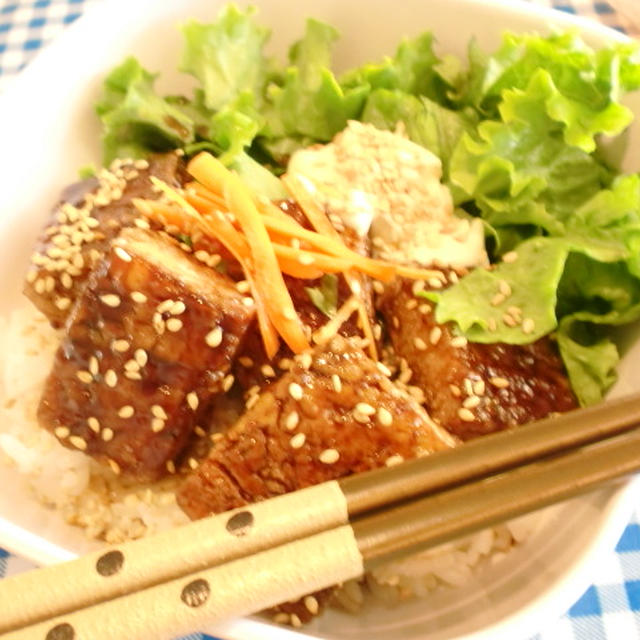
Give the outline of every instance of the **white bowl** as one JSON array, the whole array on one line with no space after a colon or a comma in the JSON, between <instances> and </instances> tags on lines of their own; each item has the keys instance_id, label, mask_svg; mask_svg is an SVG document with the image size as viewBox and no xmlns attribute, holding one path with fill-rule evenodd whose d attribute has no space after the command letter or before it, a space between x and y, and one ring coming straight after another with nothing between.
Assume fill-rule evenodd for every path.
<instances>
[{"instance_id":1,"label":"white bowl","mask_svg":"<svg viewBox=\"0 0 640 640\"><path fill-rule=\"evenodd\" d=\"M174 25L188 17L211 19L223 3L214 0L114 1L93 7L20 75L0 102L0 139L3 143L0 166L3 185L0 224L0 268L5 275L0 293L0 313L7 313L19 300L22 276L34 240L46 214L62 187L75 179L78 167L99 160L98 123L91 109L106 71L128 54L136 54L147 68L163 71L159 89L175 92L188 87L188 82L176 72L180 37ZM542 625L565 612L598 573L598 558L612 549L629 518L637 492L633 482L544 510L536 534L504 561L485 570L466 588L438 593L428 603L413 601L393 609L368 607L357 617L330 611L302 632L289 631L253 618L234 621L212 632L227 638L259 639L310 637L389 640L397 638L470 638L513 639L532 635ZM468 39L474 35L485 49L495 46L503 29L549 31L553 26L578 28L589 43L596 45L625 38L621 34L569 15L547 11L523 2L424 0L346 2L342 0L265 0L259 3L261 20L273 27L272 48L280 56L300 33L307 15L325 19L339 28L343 34L336 51L336 59L342 68L393 52L399 39L429 29L435 33L440 50L464 56ZM32 499L15 471L0 466L0 545L42 564L58 562L93 547L79 531L61 522L61 517L43 508ZM621 394L638 388L640 377L640 341L629 349L620 368L621 379L613 393ZM638 159L626 155L623 163L638 170ZM628 148L636 148L637 130L632 130ZM628 104L640 115L640 101ZM636 339L631 331L628 345Z\"/></svg>"}]
</instances>

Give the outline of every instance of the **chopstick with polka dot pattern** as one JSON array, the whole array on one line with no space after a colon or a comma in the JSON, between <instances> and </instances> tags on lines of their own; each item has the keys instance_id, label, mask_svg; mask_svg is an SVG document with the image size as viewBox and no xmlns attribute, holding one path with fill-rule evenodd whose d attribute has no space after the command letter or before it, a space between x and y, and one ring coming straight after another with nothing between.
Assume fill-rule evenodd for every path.
<instances>
[{"instance_id":1,"label":"chopstick with polka dot pattern","mask_svg":"<svg viewBox=\"0 0 640 640\"><path fill-rule=\"evenodd\" d=\"M170 638L204 628L232 617L248 614L361 575L366 570L386 562L587 491L640 470L640 395L578 411L471 442L456 450L437 453L418 460L324 484L198 521L162 534L83 557L75 561L27 573L0 583L0 640L98 640Z\"/></svg>"}]
</instances>

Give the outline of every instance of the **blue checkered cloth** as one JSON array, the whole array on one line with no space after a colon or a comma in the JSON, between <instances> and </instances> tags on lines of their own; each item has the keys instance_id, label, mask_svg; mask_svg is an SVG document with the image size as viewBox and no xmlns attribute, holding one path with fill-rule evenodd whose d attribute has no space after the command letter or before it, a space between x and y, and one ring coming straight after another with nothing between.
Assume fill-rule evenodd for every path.
<instances>
[{"instance_id":1,"label":"blue checkered cloth","mask_svg":"<svg viewBox=\"0 0 640 640\"><path fill-rule=\"evenodd\" d=\"M530 640L629 640L640 639L640 520L636 513L626 528L617 546L600 568L596 581L562 618L551 623L543 630L524 630L535 634ZM0 91L8 87L11 80L45 44L53 39L70 23L80 16L88 5L107 0L0 0ZM532 0L538 4L549 6L571 13L595 19L611 27L640 37L640 0L620 0L608 2L595 2L591 0ZM15 574L34 567L30 562L0 549L0 577ZM204 634L193 634L181 640L216 640Z\"/></svg>"}]
</instances>

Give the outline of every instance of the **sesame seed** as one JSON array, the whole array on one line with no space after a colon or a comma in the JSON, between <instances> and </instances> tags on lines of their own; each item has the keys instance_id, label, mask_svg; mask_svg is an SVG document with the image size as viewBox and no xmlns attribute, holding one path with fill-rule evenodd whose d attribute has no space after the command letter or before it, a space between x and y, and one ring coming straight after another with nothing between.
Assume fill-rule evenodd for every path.
<instances>
[{"instance_id":1,"label":"sesame seed","mask_svg":"<svg viewBox=\"0 0 640 640\"><path fill-rule=\"evenodd\" d=\"M385 462L385 466L390 467L395 466L404 462L404 458L401 454L397 454L390 456Z\"/></svg>"},{"instance_id":2,"label":"sesame seed","mask_svg":"<svg viewBox=\"0 0 640 640\"><path fill-rule=\"evenodd\" d=\"M363 402L358 402L353 410L363 415L371 416L375 414L376 410L373 406L367 403Z\"/></svg>"},{"instance_id":3,"label":"sesame seed","mask_svg":"<svg viewBox=\"0 0 640 640\"><path fill-rule=\"evenodd\" d=\"M185 312L186 308L186 306L184 302L180 300L174 303L170 309L170 313L175 316L176 315L180 315Z\"/></svg>"},{"instance_id":4,"label":"sesame seed","mask_svg":"<svg viewBox=\"0 0 640 640\"><path fill-rule=\"evenodd\" d=\"M452 338L450 342L451 346L455 347L456 348L461 348L467 346L468 342L466 337L462 336L457 336L453 338Z\"/></svg>"},{"instance_id":5,"label":"sesame seed","mask_svg":"<svg viewBox=\"0 0 640 640\"><path fill-rule=\"evenodd\" d=\"M45 280L45 292L50 293L54 290L55 286L55 281L52 276L47 276Z\"/></svg>"},{"instance_id":6,"label":"sesame seed","mask_svg":"<svg viewBox=\"0 0 640 640\"><path fill-rule=\"evenodd\" d=\"M119 306L121 302L121 300L119 296L115 294L105 294L100 296L100 300L106 305L110 307L115 308Z\"/></svg>"},{"instance_id":7,"label":"sesame seed","mask_svg":"<svg viewBox=\"0 0 640 640\"><path fill-rule=\"evenodd\" d=\"M399 328L400 324L400 322L397 316L393 316L392 321L393 327L397 329Z\"/></svg>"},{"instance_id":8,"label":"sesame seed","mask_svg":"<svg viewBox=\"0 0 640 640\"><path fill-rule=\"evenodd\" d=\"M473 383L471 379L469 378L465 378L464 381L464 387L465 393L469 396L474 395L473 388Z\"/></svg>"},{"instance_id":9,"label":"sesame seed","mask_svg":"<svg viewBox=\"0 0 640 640\"><path fill-rule=\"evenodd\" d=\"M409 299L411 300L408 300L405 306L407 310L412 310L417 308L418 306L418 300L414 299Z\"/></svg>"},{"instance_id":10,"label":"sesame seed","mask_svg":"<svg viewBox=\"0 0 640 640\"><path fill-rule=\"evenodd\" d=\"M124 365L124 367L125 371L130 372L138 372L140 368L140 366L136 360L132 359L129 359Z\"/></svg>"},{"instance_id":11,"label":"sesame seed","mask_svg":"<svg viewBox=\"0 0 640 640\"><path fill-rule=\"evenodd\" d=\"M109 457L108 462L109 466L114 474L118 475L122 472L121 471L120 467L116 461L110 458Z\"/></svg>"},{"instance_id":12,"label":"sesame seed","mask_svg":"<svg viewBox=\"0 0 640 640\"><path fill-rule=\"evenodd\" d=\"M208 346L212 348L216 348L221 344L223 336L223 332L221 327L217 326L208 333L205 338L205 341Z\"/></svg>"},{"instance_id":13,"label":"sesame seed","mask_svg":"<svg viewBox=\"0 0 640 640\"><path fill-rule=\"evenodd\" d=\"M497 323L495 319L496 318L489 318L488 323L488 327L489 331L494 332L497 330Z\"/></svg>"},{"instance_id":14,"label":"sesame seed","mask_svg":"<svg viewBox=\"0 0 640 640\"><path fill-rule=\"evenodd\" d=\"M167 299L157 305L157 309L158 313L164 313L170 311L174 304L174 300L171 299Z\"/></svg>"},{"instance_id":15,"label":"sesame seed","mask_svg":"<svg viewBox=\"0 0 640 640\"><path fill-rule=\"evenodd\" d=\"M134 302L142 304L146 302L147 302L147 296L143 293L139 291L133 291L130 295L131 298Z\"/></svg>"},{"instance_id":16,"label":"sesame seed","mask_svg":"<svg viewBox=\"0 0 640 640\"><path fill-rule=\"evenodd\" d=\"M165 420L162 419L158 417L152 419L151 424L151 429L154 433L158 433L162 431L164 429L165 425Z\"/></svg>"},{"instance_id":17,"label":"sesame seed","mask_svg":"<svg viewBox=\"0 0 640 640\"><path fill-rule=\"evenodd\" d=\"M522 329L525 334L531 334L535 329L535 321L531 318L525 318L522 323Z\"/></svg>"},{"instance_id":18,"label":"sesame seed","mask_svg":"<svg viewBox=\"0 0 640 640\"><path fill-rule=\"evenodd\" d=\"M207 436L207 432L200 426L195 426L194 429L194 433L199 437L205 437Z\"/></svg>"},{"instance_id":19,"label":"sesame seed","mask_svg":"<svg viewBox=\"0 0 640 640\"><path fill-rule=\"evenodd\" d=\"M512 251L505 253L502 259L504 263L512 263L516 261L518 257L518 256L517 252L513 251Z\"/></svg>"},{"instance_id":20,"label":"sesame seed","mask_svg":"<svg viewBox=\"0 0 640 640\"><path fill-rule=\"evenodd\" d=\"M188 461L188 463L189 467L193 470L197 469L199 465L199 463L195 458L191 457L190 457Z\"/></svg>"},{"instance_id":21,"label":"sesame seed","mask_svg":"<svg viewBox=\"0 0 640 640\"><path fill-rule=\"evenodd\" d=\"M424 280L418 280L413 283L412 287L412 291L413 295L416 295L425 289L425 284L426 284Z\"/></svg>"},{"instance_id":22,"label":"sesame seed","mask_svg":"<svg viewBox=\"0 0 640 640\"><path fill-rule=\"evenodd\" d=\"M111 347L114 351L122 353L126 352L130 348L130 344L127 340L121 339L116 339L111 343Z\"/></svg>"},{"instance_id":23,"label":"sesame seed","mask_svg":"<svg viewBox=\"0 0 640 640\"><path fill-rule=\"evenodd\" d=\"M199 405L199 400L198 396L196 392L192 391L186 395L186 399L187 403L191 410L196 411Z\"/></svg>"},{"instance_id":24,"label":"sesame seed","mask_svg":"<svg viewBox=\"0 0 640 640\"><path fill-rule=\"evenodd\" d=\"M254 365L254 361L250 357L244 356L243 356L238 358L238 361L240 365L246 368L250 368Z\"/></svg>"},{"instance_id":25,"label":"sesame seed","mask_svg":"<svg viewBox=\"0 0 640 640\"><path fill-rule=\"evenodd\" d=\"M340 393L342 390L342 383L341 379L338 375L338 374L333 373L331 377L332 383L333 388L335 392Z\"/></svg>"},{"instance_id":26,"label":"sesame seed","mask_svg":"<svg viewBox=\"0 0 640 640\"><path fill-rule=\"evenodd\" d=\"M147 352L143 349L139 348L134 353L134 358L137 363L140 367L145 367L148 362L148 356Z\"/></svg>"},{"instance_id":27,"label":"sesame seed","mask_svg":"<svg viewBox=\"0 0 640 640\"><path fill-rule=\"evenodd\" d=\"M425 350L427 349L427 345L423 339L419 337L415 337L413 343L414 341L414 346L419 350Z\"/></svg>"},{"instance_id":28,"label":"sesame seed","mask_svg":"<svg viewBox=\"0 0 640 640\"><path fill-rule=\"evenodd\" d=\"M458 411L458 415L460 419L466 422L471 422L475 421L475 416L469 409L465 408L460 408Z\"/></svg>"},{"instance_id":29,"label":"sesame seed","mask_svg":"<svg viewBox=\"0 0 640 640\"><path fill-rule=\"evenodd\" d=\"M355 410L352 412L352 416L355 421L362 424L368 424L370 421L370 416L359 412Z\"/></svg>"},{"instance_id":30,"label":"sesame seed","mask_svg":"<svg viewBox=\"0 0 640 640\"><path fill-rule=\"evenodd\" d=\"M74 435L69 437L69 442L76 448L83 451L87 449L87 442L83 438L79 436Z\"/></svg>"},{"instance_id":31,"label":"sesame seed","mask_svg":"<svg viewBox=\"0 0 640 640\"><path fill-rule=\"evenodd\" d=\"M313 615L317 615L319 611L319 605L317 600L313 595L309 595L304 598L304 604L307 610Z\"/></svg>"},{"instance_id":32,"label":"sesame seed","mask_svg":"<svg viewBox=\"0 0 640 640\"><path fill-rule=\"evenodd\" d=\"M432 345L434 345L438 343L442 335L442 330L440 327L436 326L437 327L433 327L431 331L430 330L429 340Z\"/></svg>"},{"instance_id":33,"label":"sesame seed","mask_svg":"<svg viewBox=\"0 0 640 640\"><path fill-rule=\"evenodd\" d=\"M125 251L122 247L118 246L117 245L114 249L114 253L122 260L125 262L131 262L132 258L130 254Z\"/></svg>"},{"instance_id":34,"label":"sesame seed","mask_svg":"<svg viewBox=\"0 0 640 640\"><path fill-rule=\"evenodd\" d=\"M385 427L389 427L393 422L393 417L390 411L383 407L379 407L377 411L377 418L380 424Z\"/></svg>"},{"instance_id":35,"label":"sesame seed","mask_svg":"<svg viewBox=\"0 0 640 640\"><path fill-rule=\"evenodd\" d=\"M519 307L515 306L511 306L507 308L507 313L508 313L514 317L514 319L519 319L522 314L522 309Z\"/></svg>"},{"instance_id":36,"label":"sesame seed","mask_svg":"<svg viewBox=\"0 0 640 640\"><path fill-rule=\"evenodd\" d=\"M64 426L59 426L54 429L54 435L60 439L64 439L67 438L70 434L70 430L68 427Z\"/></svg>"},{"instance_id":37,"label":"sesame seed","mask_svg":"<svg viewBox=\"0 0 640 640\"><path fill-rule=\"evenodd\" d=\"M175 463L171 460L168 460L165 465L167 470L170 474L174 474L176 471Z\"/></svg>"},{"instance_id":38,"label":"sesame seed","mask_svg":"<svg viewBox=\"0 0 640 640\"><path fill-rule=\"evenodd\" d=\"M133 416L135 412L134 407L130 405L124 405L119 409L118 413L118 417L125 419Z\"/></svg>"},{"instance_id":39,"label":"sesame seed","mask_svg":"<svg viewBox=\"0 0 640 640\"><path fill-rule=\"evenodd\" d=\"M45 281L42 279L37 279L34 285L34 288L37 294L41 295L45 293Z\"/></svg>"},{"instance_id":40,"label":"sesame seed","mask_svg":"<svg viewBox=\"0 0 640 640\"><path fill-rule=\"evenodd\" d=\"M236 289L241 293L248 293L250 290L250 284L247 280L243 280L236 283Z\"/></svg>"},{"instance_id":41,"label":"sesame seed","mask_svg":"<svg viewBox=\"0 0 640 640\"><path fill-rule=\"evenodd\" d=\"M489 378L489 382L495 387L499 389L503 389L509 387L510 383L509 382L506 378L502 377L496 377Z\"/></svg>"},{"instance_id":42,"label":"sesame seed","mask_svg":"<svg viewBox=\"0 0 640 640\"><path fill-rule=\"evenodd\" d=\"M499 291L505 298L510 296L512 292L511 288L507 281L505 280L500 280L498 284Z\"/></svg>"},{"instance_id":43,"label":"sesame seed","mask_svg":"<svg viewBox=\"0 0 640 640\"><path fill-rule=\"evenodd\" d=\"M100 424L97 418L96 418L92 416L87 419L87 424L91 430L97 433L100 431Z\"/></svg>"},{"instance_id":44,"label":"sesame seed","mask_svg":"<svg viewBox=\"0 0 640 640\"><path fill-rule=\"evenodd\" d=\"M301 400L303 396L303 390L301 386L297 383L294 382L289 384L288 389L290 396L295 400Z\"/></svg>"},{"instance_id":45,"label":"sesame seed","mask_svg":"<svg viewBox=\"0 0 640 640\"><path fill-rule=\"evenodd\" d=\"M230 374L223 379L223 383L222 387L225 392L228 392L234 384L235 380L234 375Z\"/></svg>"},{"instance_id":46,"label":"sesame seed","mask_svg":"<svg viewBox=\"0 0 640 640\"><path fill-rule=\"evenodd\" d=\"M503 294L499 292L494 295L491 299L491 305L494 306L498 306L502 304L505 300L506 299L504 295L505 294Z\"/></svg>"},{"instance_id":47,"label":"sesame seed","mask_svg":"<svg viewBox=\"0 0 640 640\"><path fill-rule=\"evenodd\" d=\"M516 327L518 323L516 319L511 315L507 313L503 314L502 319L505 324L510 327Z\"/></svg>"},{"instance_id":48,"label":"sesame seed","mask_svg":"<svg viewBox=\"0 0 640 640\"><path fill-rule=\"evenodd\" d=\"M311 354L307 352L300 354L299 359L300 365L301 365L303 369L307 370L311 367L313 360Z\"/></svg>"},{"instance_id":49,"label":"sesame seed","mask_svg":"<svg viewBox=\"0 0 640 640\"><path fill-rule=\"evenodd\" d=\"M160 335L164 334L165 328L165 323L160 313L156 312L152 318L152 324L155 331Z\"/></svg>"},{"instance_id":50,"label":"sesame seed","mask_svg":"<svg viewBox=\"0 0 640 640\"><path fill-rule=\"evenodd\" d=\"M194 255L197 260L205 263L209 261L210 255L207 251L200 249L196 251L195 251Z\"/></svg>"},{"instance_id":51,"label":"sesame seed","mask_svg":"<svg viewBox=\"0 0 640 640\"><path fill-rule=\"evenodd\" d=\"M450 383L449 388L451 392L455 397L459 397L461 396L461 392L460 388L456 385Z\"/></svg>"},{"instance_id":52,"label":"sesame seed","mask_svg":"<svg viewBox=\"0 0 640 640\"><path fill-rule=\"evenodd\" d=\"M171 332L177 332L181 330L183 326L183 321L178 318L169 318L165 324L167 329Z\"/></svg>"},{"instance_id":53,"label":"sesame seed","mask_svg":"<svg viewBox=\"0 0 640 640\"><path fill-rule=\"evenodd\" d=\"M248 411L249 410L255 406L259 400L260 396L258 395L253 395L246 400L245 407Z\"/></svg>"},{"instance_id":54,"label":"sesame seed","mask_svg":"<svg viewBox=\"0 0 640 640\"><path fill-rule=\"evenodd\" d=\"M442 288L442 283L440 279L438 278L433 277L428 280L428 282L429 286L435 289L438 289Z\"/></svg>"},{"instance_id":55,"label":"sesame seed","mask_svg":"<svg viewBox=\"0 0 640 640\"><path fill-rule=\"evenodd\" d=\"M268 378L275 377L276 375L275 371L271 365L266 364L262 366L260 370L263 376Z\"/></svg>"},{"instance_id":56,"label":"sesame seed","mask_svg":"<svg viewBox=\"0 0 640 640\"><path fill-rule=\"evenodd\" d=\"M339 452L335 449L330 448L325 450L319 455L319 459L322 463L327 464L332 464L338 461L340 456Z\"/></svg>"},{"instance_id":57,"label":"sesame seed","mask_svg":"<svg viewBox=\"0 0 640 640\"><path fill-rule=\"evenodd\" d=\"M475 381L474 380L472 387L473 387L473 391L475 395L480 396L484 395L485 391L485 384L484 380L480 379Z\"/></svg>"},{"instance_id":58,"label":"sesame seed","mask_svg":"<svg viewBox=\"0 0 640 640\"><path fill-rule=\"evenodd\" d=\"M428 304L428 303L424 303L419 306L418 310L422 315L426 315L430 313L431 313L432 309L431 305Z\"/></svg>"},{"instance_id":59,"label":"sesame seed","mask_svg":"<svg viewBox=\"0 0 640 640\"><path fill-rule=\"evenodd\" d=\"M108 442L112 440L114 436L114 432L111 428L107 427L108 428L103 429L101 433L101 437L103 441Z\"/></svg>"},{"instance_id":60,"label":"sesame seed","mask_svg":"<svg viewBox=\"0 0 640 640\"><path fill-rule=\"evenodd\" d=\"M135 226L141 229L149 230L150 229L150 225L148 221L146 219L142 218L138 218L134 220L134 222Z\"/></svg>"},{"instance_id":61,"label":"sesame seed","mask_svg":"<svg viewBox=\"0 0 640 640\"><path fill-rule=\"evenodd\" d=\"M295 411L291 411L287 416L285 420L285 429L289 431L293 431L299 423L299 414Z\"/></svg>"},{"instance_id":62,"label":"sesame seed","mask_svg":"<svg viewBox=\"0 0 640 640\"><path fill-rule=\"evenodd\" d=\"M288 308L283 311L283 316L287 319L291 320L295 320L296 316L296 315L295 311L289 308Z\"/></svg>"},{"instance_id":63,"label":"sesame seed","mask_svg":"<svg viewBox=\"0 0 640 640\"><path fill-rule=\"evenodd\" d=\"M298 433L291 437L289 444L292 448L297 449L301 448L304 444L306 440L306 435L303 433Z\"/></svg>"},{"instance_id":64,"label":"sesame seed","mask_svg":"<svg viewBox=\"0 0 640 640\"><path fill-rule=\"evenodd\" d=\"M481 400L478 396L474 395L472 395L468 397L463 401L463 407L468 409L472 409L478 407L481 401Z\"/></svg>"},{"instance_id":65,"label":"sesame seed","mask_svg":"<svg viewBox=\"0 0 640 640\"><path fill-rule=\"evenodd\" d=\"M289 358L281 358L278 363L278 367L283 370L288 370L291 368L292 362Z\"/></svg>"},{"instance_id":66,"label":"sesame seed","mask_svg":"<svg viewBox=\"0 0 640 640\"><path fill-rule=\"evenodd\" d=\"M167 420L168 418L167 414L163 407L161 405L155 404L151 406L151 412L154 417L159 418L163 420Z\"/></svg>"},{"instance_id":67,"label":"sesame seed","mask_svg":"<svg viewBox=\"0 0 640 640\"><path fill-rule=\"evenodd\" d=\"M290 623L294 628L298 628L302 627L302 623L298 615L294 613L290 613Z\"/></svg>"},{"instance_id":68,"label":"sesame seed","mask_svg":"<svg viewBox=\"0 0 640 640\"><path fill-rule=\"evenodd\" d=\"M391 376L391 372L389 368L381 362L379 360L376 364L377 369L384 375L384 376L389 377Z\"/></svg>"},{"instance_id":69,"label":"sesame seed","mask_svg":"<svg viewBox=\"0 0 640 640\"><path fill-rule=\"evenodd\" d=\"M373 282L373 289L375 293L379 294L383 294L384 292L384 286L381 281L375 280Z\"/></svg>"},{"instance_id":70,"label":"sesame seed","mask_svg":"<svg viewBox=\"0 0 640 640\"><path fill-rule=\"evenodd\" d=\"M89 367L89 372L94 376L96 376L99 372L99 364L98 360L95 356L91 356L89 360L88 369Z\"/></svg>"},{"instance_id":71,"label":"sesame seed","mask_svg":"<svg viewBox=\"0 0 640 640\"><path fill-rule=\"evenodd\" d=\"M89 371L81 370L76 373L76 377L82 382L87 384L93 381L93 377Z\"/></svg>"},{"instance_id":72,"label":"sesame seed","mask_svg":"<svg viewBox=\"0 0 640 640\"><path fill-rule=\"evenodd\" d=\"M243 297L242 300L243 305L247 307L250 307L254 305L254 301L252 297L250 297L246 296L248 297Z\"/></svg>"},{"instance_id":73,"label":"sesame seed","mask_svg":"<svg viewBox=\"0 0 640 640\"><path fill-rule=\"evenodd\" d=\"M55 304L55 305L59 310L63 311L67 309L71 306L72 301L70 298L66 297L61 297L56 299Z\"/></svg>"}]
</instances>

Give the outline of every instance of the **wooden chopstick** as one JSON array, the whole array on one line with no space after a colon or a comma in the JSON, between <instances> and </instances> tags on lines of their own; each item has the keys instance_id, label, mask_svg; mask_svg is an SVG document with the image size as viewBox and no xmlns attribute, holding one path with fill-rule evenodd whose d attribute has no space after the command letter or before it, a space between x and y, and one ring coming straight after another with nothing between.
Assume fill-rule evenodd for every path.
<instances>
[{"instance_id":1,"label":"wooden chopstick","mask_svg":"<svg viewBox=\"0 0 640 640\"><path fill-rule=\"evenodd\" d=\"M574 412L554 422L559 428L558 446L540 446L533 435L518 435L529 430L548 436L549 421L483 439L490 452L500 443L498 454L515 441L512 456L500 454L500 465L482 461L482 441L471 443L449 454L436 454L420 461L426 469L426 490L461 484L464 474L454 456L468 448L476 453L464 455L474 481L415 501L346 523L347 512L353 514L380 505L377 498L362 500L362 485L346 483L346 498L337 482L329 483L195 523L149 540L130 543L110 552L37 571L0 582L0 604L8 600L12 609L25 608L21 619L6 620L0 615L2 638L45 638L60 625L72 625L80 639L171 637L235 615L243 615L353 577L380 562L430 546L582 492L640 468L640 429L631 426L639 423L640 397L635 397L589 410ZM161 568L150 577L125 571L136 564L135 552L143 542L155 562L167 555L174 556L179 543L185 545L187 561L179 574ZM111 582L109 595L99 588L87 598L59 607L59 593L63 585L76 594L77 579L86 588ZM194 563L200 545L208 546L207 525L213 523L212 534L224 550L211 560ZM279 525L303 532L299 534L284 533L271 526L273 537L265 542L260 533L274 517ZM378 485L388 478L398 487L399 466L371 475ZM521 459L531 460L532 450L547 458L486 478L487 474L515 465ZM445 477L432 471L439 456L452 473ZM322 516L312 524L304 522L314 510L308 507L320 505ZM585 425L582 431L564 423L571 417ZM211 585L224 585L224 592L211 594ZM575 449L581 444L599 439L604 441ZM57 586L46 597L46 584ZM34 588L39 595L34 612ZM559 449L570 451L548 457ZM112 567L103 559L111 554ZM628 429L626 434L603 438ZM389 500L387 490L377 493ZM405 497L404 489L393 500ZM411 487L410 495L421 493ZM99 571L100 561L107 574Z\"/></svg>"}]
</instances>

